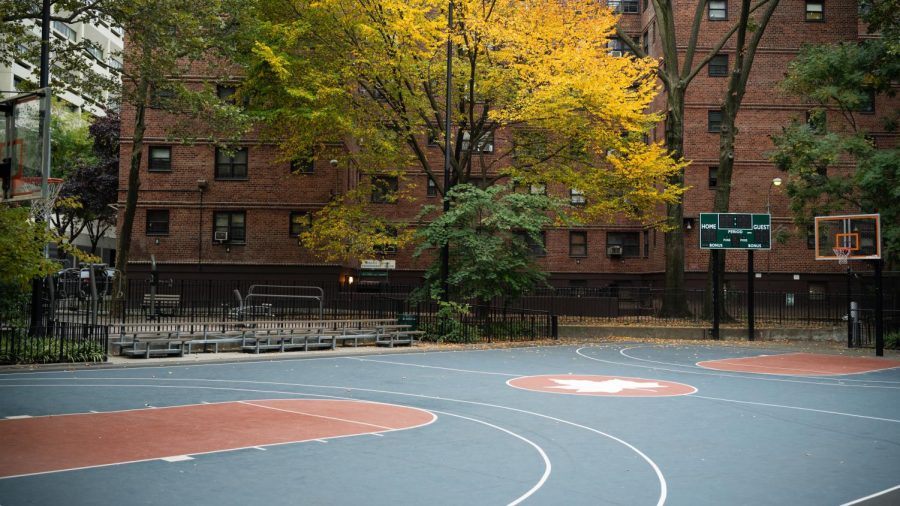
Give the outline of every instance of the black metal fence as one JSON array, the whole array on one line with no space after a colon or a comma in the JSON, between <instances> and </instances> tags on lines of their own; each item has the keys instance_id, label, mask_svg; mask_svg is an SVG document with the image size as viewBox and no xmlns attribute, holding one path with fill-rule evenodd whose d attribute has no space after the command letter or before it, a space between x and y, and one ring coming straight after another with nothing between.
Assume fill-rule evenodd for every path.
<instances>
[{"instance_id":1,"label":"black metal fence","mask_svg":"<svg viewBox=\"0 0 900 506\"><path fill-rule=\"evenodd\" d=\"M95 362L106 362L108 346L108 327L104 325L89 325L77 323L58 322L48 327L0 327L0 364L30 363Z\"/></svg>"},{"instance_id":2,"label":"black metal fence","mask_svg":"<svg viewBox=\"0 0 900 506\"><path fill-rule=\"evenodd\" d=\"M864 347L873 348L876 344L876 320L875 311L871 309L861 309L859 313L857 328L852 331L852 337L855 347ZM884 347L891 349L900 349L900 310L883 310L883 323Z\"/></svg>"}]
</instances>

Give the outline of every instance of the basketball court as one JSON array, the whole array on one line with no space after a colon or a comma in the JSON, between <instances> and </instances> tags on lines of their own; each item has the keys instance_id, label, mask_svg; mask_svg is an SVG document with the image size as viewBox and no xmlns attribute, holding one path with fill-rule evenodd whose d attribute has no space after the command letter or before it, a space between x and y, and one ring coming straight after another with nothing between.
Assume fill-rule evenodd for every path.
<instances>
[{"instance_id":1,"label":"basketball court","mask_svg":"<svg viewBox=\"0 0 900 506\"><path fill-rule=\"evenodd\" d=\"M459 504L595 504L663 505L782 504L803 505L896 504L900 498L896 469L900 456L900 360L791 352L747 347L614 344L318 357L307 355L283 360L0 374L0 504Z\"/></svg>"}]
</instances>

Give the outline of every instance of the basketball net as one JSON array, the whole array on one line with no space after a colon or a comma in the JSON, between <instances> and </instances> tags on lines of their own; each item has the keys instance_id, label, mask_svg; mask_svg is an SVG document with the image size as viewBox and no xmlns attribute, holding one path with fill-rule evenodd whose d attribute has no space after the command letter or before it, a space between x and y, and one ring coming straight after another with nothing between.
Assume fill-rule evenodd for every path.
<instances>
[{"instance_id":1,"label":"basketball net","mask_svg":"<svg viewBox=\"0 0 900 506\"><path fill-rule=\"evenodd\" d=\"M47 196L36 199L31 202L30 213L32 219L36 221L49 221L49 217L54 208L63 184L63 179L55 178L48 178L47 183Z\"/></svg>"},{"instance_id":2,"label":"basketball net","mask_svg":"<svg viewBox=\"0 0 900 506\"><path fill-rule=\"evenodd\" d=\"M845 265L848 263L848 259L851 252L851 248L847 247L834 247L833 251L838 260L839 265Z\"/></svg>"}]
</instances>

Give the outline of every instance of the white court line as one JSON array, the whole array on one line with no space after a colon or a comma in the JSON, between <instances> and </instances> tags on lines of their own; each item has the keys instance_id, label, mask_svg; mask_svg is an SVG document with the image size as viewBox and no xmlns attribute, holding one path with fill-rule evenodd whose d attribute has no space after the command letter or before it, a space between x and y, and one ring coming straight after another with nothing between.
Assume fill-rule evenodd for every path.
<instances>
[{"instance_id":1,"label":"white court line","mask_svg":"<svg viewBox=\"0 0 900 506\"><path fill-rule=\"evenodd\" d=\"M525 414L567 425L600 435L624 446L636 454L648 464L657 478L659 486L659 496L656 506L664 506L667 496L667 482L658 465L648 456L636 447L624 440L599 430L567 420L535 412L512 407L482 402L442 397L374 389L324 385L317 385L297 383L253 381L244 380L203 379L155 378L154 381L191 381L217 383L235 383L314 388L373 393L442 401L488 407ZM343 400L359 400L351 398L285 391L226 387L215 387L192 385L105 384L39 384L35 385L0 385L0 388L29 386L38 388L43 387L95 388L99 387L130 388L193 389L205 390L246 392L272 394L299 395L310 397L326 397ZM221 450L209 453L239 450L237 449ZM109 465L127 464L132 462L123 462ZM11 476L0 479L16 478L21 476ZM136 378L141 381L149 381L145 378ZM120 380L128 378L108 378Z\"/></svg>"},{"instance_id":2,"label":"white court line","mask_svg":"<svg viewBox=\"0 0 900 506\"><path fill-rule=\"evenodd\" d=\"M495 429L506 433L531 445L540 455L544 463L544 472L538 482L524 494L512 502L506 506L515 506L526 500L541 488L545 484L551 473L552 466L548 456L542 448L530 440L520 435L509 430L487 422L480 420L452 413L434 410L435 413L456 417L482 424Z\"/></svg>"},{"instance_id":3,"label":"white court line","mask_svg":"<svg viewBox=\"0 0 900 506\"><path fill-rule=\"evenodd\" d=\"M894 423L900 423L900 420L894 419L870 416L849 413L824 410L794 406L739 400L722 398L710 397L699 395L693 395L688 397L717 401L736 403L794 410L836 415Z\"/></svg>"},{"instance_id":4,"label":"white court line","mask_svg":"<svg viewBox=\"0 0 900 506\"><path fill-rule=\"evenodd\" d=\"M851 506L863 503L863 502L868 500L900 489L900 485L894 487L883 490L862 498L845 503L839 506Z\"/></svg>"},{"instance_id":5,"label":"white court line","mask_svg":"<svg viewBox=\"0 0 900 506\"><path fill-rule=\"evenodd\" d=\"M4 418L10 420L24 419L27 419L34 418L30 415L14 415L12 416L8 416Z\"/></svg>"},{"instance_id":6,"label":"white court line","mask_svg":"<svg viewBox=\"0 0 900 506\"><path fill-rule=\"evenodd\" d=\"M510 377L519 377L524 375L511 374L505 373L470 370L428 365L406 363L382 360L365 359L353 357L345 357L346 359L364 362L370 362L413 367L429 369L447 370L448 371L469 373Z\"/></svg>"},{"instance_id":7,"label":"white court line","mask_svg":"<svg viewBox=\"0 0 900 506\"><path fill-rule=\"evenodd\" d=\"M245 401L237 401L238 403L251 406L277 411L284 412L317 418L348 423L370 427L383 430L396 430L396 428L367 423L359 421L327 416L305 412L267 406Z\"/></svg>"},{"instance_id":8,"label":"white court line","mask_svg":"<svg viewBox=\"0 0 900 506\"><path fill-rule=\"evenodd\" d=\"M853 380L837 379L833 381L814 381L766 377L747 375L709 372L697 370L676 369L602 359L585 355L582 350L593 348L589 346L576 349L575 353L585 359L598 362L627 367L634 367L659 371L666 371L675 373L750 380L817 385L829 387L861 388L900 389L900 387L873 385L863 385L844 383L850 381L867 381L865 380ZM669 365L691 369L700 369L693 366L642 359L622 354L626 357L638 361Z\"/></svg>"}]
</instances>

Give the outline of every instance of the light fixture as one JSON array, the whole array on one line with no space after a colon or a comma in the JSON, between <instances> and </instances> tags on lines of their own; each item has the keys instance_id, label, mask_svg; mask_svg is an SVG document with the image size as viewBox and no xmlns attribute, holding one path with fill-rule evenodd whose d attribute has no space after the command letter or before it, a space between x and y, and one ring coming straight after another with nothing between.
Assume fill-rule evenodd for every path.
<instances>
[{"instance_id":1,"label":"light fixture","mask_svg":"<svg viewBox=\"0 0 900 506\"><path fill-rule=\"evenodd\" d=\"M766 206L767 214L771 214L771 206L770 204L772 188L780 186L782 184L782 180L779 176L772 179L772 180L767 192Z\"/></svg>"},{"instance_id":2,"label":"light fixture","mask_svg":"<svg viewBox=\"0 0 900 506\"><path fill-rule=\"evenodd\" d=\"M157 237L155 240L155 244L158 245L160 244L160 241Z\"/></svg>"},{"instance_id":3,"label":"light fixture","mask_svg":"<svg viewBox=\"0 0 900 506\"><path fill-rule=\"evenodd\" d=\"M348 285L352 285L354 281L354 277L352 276L348 276L347 281Z\"/></svg>"}]
</instances>

